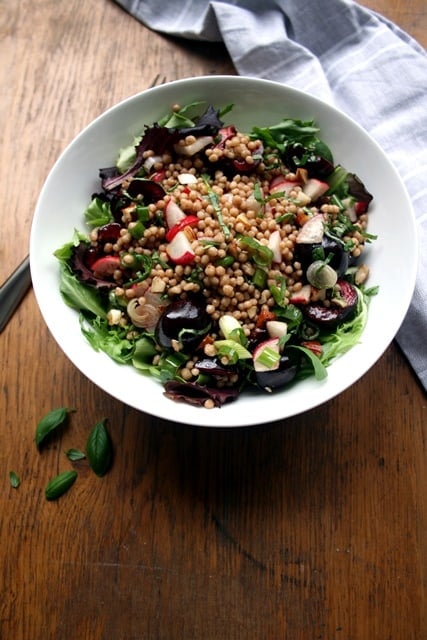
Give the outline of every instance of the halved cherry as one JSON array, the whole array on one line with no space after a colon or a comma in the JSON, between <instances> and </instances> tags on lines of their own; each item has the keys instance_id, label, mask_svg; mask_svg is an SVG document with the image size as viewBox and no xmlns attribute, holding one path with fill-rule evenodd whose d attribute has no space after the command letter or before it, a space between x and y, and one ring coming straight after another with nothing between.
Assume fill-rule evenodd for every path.
<instances>
[{"instance_id":1,"label":"halved cherry","mask_svg":"<svg viewBox=\"0 0 427 640\"><path fill-rule=\"evenodd\" d=\"M215 145L215 148L220 148L220 149L224 148L225 144L225 141L233 137L236 133L236 128L232 125L230 126L224 127L220 129L219 130L217 136L218 140Z\"/></svg>"},{"instance_id":2,"label":"halved cherry","mask_svg":"<svg viewBox=\"0 0 427 640\"><path fill-rule=\"evenodd\" d=\"M332 298L330 306L326 306L320 303L310 303L302 308L305 316L315 325L319 327L330 328L334 328L345 320L350 318L356 309L358 300L358 294L356 288L345 280L339 278L335 287L339 296L339 304L337 298L336 303Z\"/></svg>"},{"instance_id":3,"label":"halved cherry","mask_svg":"<svg viewBox=\"0 0 427 640\"><path fill-rule=\"evenodd\" d=\"M115 223L109 223L98 228L97 236L97 240L102 243L112 242L113 243L117 241L120 236L121 226L119 223L113 222Z\"/></svg>"},{"instance_id":4,"label":"halved cherry","mask_svg":"<svg viewBox=\"0 0 427 640\"><path fill-rule=\"evenodd\" d=\"M144 178L133 178L130 182L126 190L131 198L137 198L138 196L142 196L144 204L148 205L162 199L165 195L165 192L163 188L158 182Z\"/></svg>"}]
</instances>

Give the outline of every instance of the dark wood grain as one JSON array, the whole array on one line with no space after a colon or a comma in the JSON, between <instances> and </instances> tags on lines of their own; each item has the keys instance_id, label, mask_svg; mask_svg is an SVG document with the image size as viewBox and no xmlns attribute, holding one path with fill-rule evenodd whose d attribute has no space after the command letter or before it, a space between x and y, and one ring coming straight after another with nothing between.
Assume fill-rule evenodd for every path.
<instances>
[{"instance_id":1,"label":"dark wood grain","mask_svg":"<svg viewBox=\"0 0 427 640\"><path fill-rule=\"evenodd\" d=\"M413 640L427 639L427 496L426 397L397 345L393 343L373 369L349 390L318 409L272 425L235 430L194 428L155 419L122 405L87 381L64 356L45 327L31 290L0 338L0 541L1 567L0 636L2 640L113 640L172 639ZM109 0L83 3L79 0L0 0L0 87L2 199L0 254L0 281L27 254L31 220L38 193L53 162L78 131L109 106L149 85L158 72L169 80L201 74L234 73L224 49L166 38L148 30ZM72 466L63 453L71 447L83 449L91 426L106 416L115 451L113 469L102 479L92 474L85 460L74 464L80 475L71 490L57 502L46 502L43 489L50 478ZM372 0L366 5L381 12L426 44L427 22L425 0ZM33 441L36 422L57 405L75 408L66 425L38 452ZM10 488L8 475L12 469L22 478L19 489Z\"/></svg>"}]
</instances>

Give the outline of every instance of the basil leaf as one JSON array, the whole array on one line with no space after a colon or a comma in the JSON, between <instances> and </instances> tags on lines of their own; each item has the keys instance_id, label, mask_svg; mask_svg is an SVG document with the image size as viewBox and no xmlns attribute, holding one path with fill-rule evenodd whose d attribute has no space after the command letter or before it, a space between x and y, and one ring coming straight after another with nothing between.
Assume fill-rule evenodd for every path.
<instances>
[{"instance_id":1,"label":"basil leaf","mask_svg":"<svg viewBox=\"0 0 427 640\"><path fill-rule=\"evenodd\" d=\"M54 478L50 480L45 489L45 496L47 500L54 500L58 498L66 492L72 485L75 481L77 477L77 472L73 470L69 470L71 471L66 471L58 475Z\"/></svg>"},{"instance_id":2,"label":"basil leaf","mask_svg":"<svg viewBox=\"0 0 427 640\"><path fill-rule=\"evenodd\" d=\"M112 458L112 445L110 437L105 426L105 418L94 426L89 435L86 446L86 452L89 463L94 473L100 477L104 476L111 464Z\"/></svg>"},{"instance_id":3,"label":"basil leaf","mask_svg":"<svg viewBox=\"0 0 427 640\"><path fill-rule=\"evenodd\" d=\"M9 479L11 487L16 489L17 488L20 486L20 479L16 472L12 471L10 471L9 474Z\"/></svg>"},{"instance_id":4,"label":"basil leaf","mask_svg":"<svg viewBox=\"0 0 427 640\"><path fill-rule=\"evenodd\" d=\"M65 407L61 407L51 411L42 418L38 423L36 427L35 442L38 449L41 444L52 431L64 423L68 413L72 410Z\"/></svg>"},{"instance_id":5,"label":"basil leaf","mask_svg":"<svg viewBox=\"0 0 427 640\"><path fill-rule=\"evenodd\" d=\"M66 451L66 455L69 460L72 461L77 461L86 458L86 454L79 450L74 448L70 448L70 449Z\"/></svg>"}]
</instances>

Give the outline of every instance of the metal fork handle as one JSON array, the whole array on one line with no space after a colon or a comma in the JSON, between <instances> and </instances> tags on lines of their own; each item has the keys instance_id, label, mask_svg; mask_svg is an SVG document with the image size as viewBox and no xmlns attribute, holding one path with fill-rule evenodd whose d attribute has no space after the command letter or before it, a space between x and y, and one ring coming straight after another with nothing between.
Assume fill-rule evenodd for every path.
<instances>
[{"instance_id":1,"label":"metal fork handle","mask_svg":"<svg viewBox=\"0 0 427 640\"><path fill-rule=\"evenodd\" d=\"M29 257L28 255L8 278L0 288L0 332L2 331L25 295L31 284L31 278Z\"/></svg>"}]
</instances>

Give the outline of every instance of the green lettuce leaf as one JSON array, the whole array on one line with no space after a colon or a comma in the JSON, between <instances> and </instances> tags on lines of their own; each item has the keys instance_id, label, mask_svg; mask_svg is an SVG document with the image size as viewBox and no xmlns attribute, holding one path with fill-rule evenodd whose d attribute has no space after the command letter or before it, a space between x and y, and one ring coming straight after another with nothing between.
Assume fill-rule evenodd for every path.
<instances>
[{"instance_id":1,"label":"green lettuce leaf","mask_svg":"<svg viewBox=\"0 0 427 640\"><path fill-rule=\"evenodd\" d=\"M75 228L72 240L56 250L53 255L61 262L67 263L71 257L73 252L73 248L78 246L82 241L89 243L89 237Z\"/></svg>"},{"instance_id":2,"label":"green lettuce leaf","mask_svg":"<svg viewBox=\"0 0 427 640\"><path fill-rule=\"evenodd\" d=\"M80 321L81 331L95 351L102 351L118 363L123 364L131 362L133 356L135 345L135 341L127 338L129 328L111 327L106 319L101 317L91 318L84 314L80 314Z\"/></svg>"},{"instance_id":3,"label":"green lettuce leaf","mask_svg":"<svg viewBox=\"0 0 427 640\"><path fill-rule=\"evenodd\" d=\"M90 227L96 227L105 225L112 221L113 219L109 202L104 201L98 197L94 197L89 205L84 212L84 216L87 223Z\"/></svg>"},{"instance_id":4,"label":"green lettuce leaf","mask_svg":"<svg viewBox=\"0 0 427 640\"><path fill-rule=\"evenodd\" d=\"M60 269L60 293L65 303L70 307L75 309L88 311L97 316L104 318L107 312L104 306L101 295L97 290L80 282L76 276L72 273L67 265L61 262Z\"/></svg>"}]
</instances>

